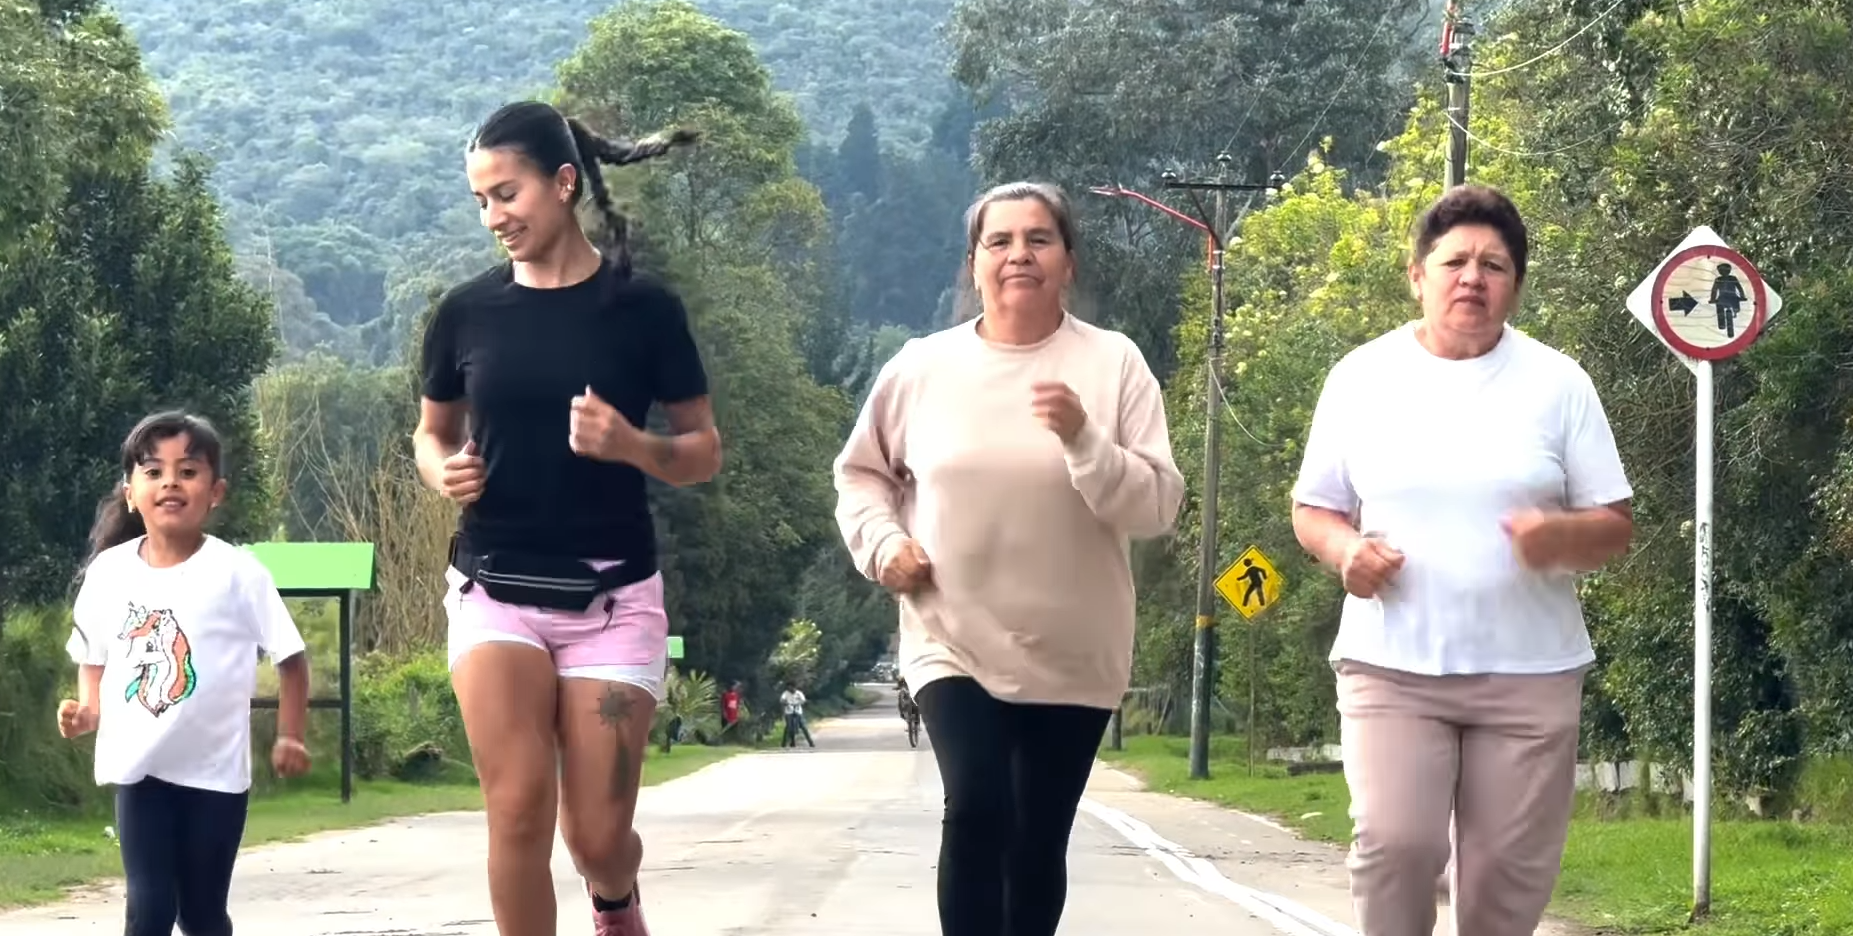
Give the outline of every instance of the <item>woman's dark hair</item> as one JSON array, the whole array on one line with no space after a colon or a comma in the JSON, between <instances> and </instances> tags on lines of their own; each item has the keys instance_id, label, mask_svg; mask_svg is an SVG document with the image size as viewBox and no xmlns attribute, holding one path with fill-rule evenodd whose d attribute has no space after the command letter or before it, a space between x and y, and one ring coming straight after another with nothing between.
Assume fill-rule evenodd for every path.
<instances>
[{"instance_id":1,"label":"woman's dark hair","mask_svg":"<svg viewBox=\"0 0 1853 936\"><path fill-rule=\"evenodd\" d=\"M215 480L223 476L223 446L220 436L208 420L203 417L180 411L166 411L145 417L130 432L122 444L120 455L121 481L100 500L91 534L90 561L103 551L142 535L147 531L142 516L128 509L123 489L132 473L145 461L153 457L157 446L165 440L184 435L187 439L187 454L207 463Z\"/></svg>"},{"instance_id":2,"label":"woman's dark hair","mask_svg":"<svg viewBox=\"0 0 1853 936\"><path fill-rule=\"evenodd\" d=\"M1028 181L1019 181L999 185L985 192L970 205L965 213L966 249L959 279L961 293L955 313L960 321L968 320L981 312L980 300L972 284L973 262L988 209L998 202L1033 200L1040 202L1052 216L1063 245L1072 257L1076 252L1078 235L1071 204L1063 190L1054 184Z\"/></svg>"},{"instance_id":3,"label":"woman's dark hair","mask_svg":"<svg viewBox=\"0 0 1853 936\"><path fill-rule=\"evenodd\" d=\"M587 186L606 224L606 245L621 276L628 277L631 271L630 220L615 207L599 166L632 164L663 155L700 140L697 130L673 129L636 141L607 139L592 132L579 119L567 117L552 105L538 101L524 101L504 105L483 121L469 143L468 150L513 149L550 177L566 164L576 167L572 204L578 204Z\"/></svg>"},{"instance_id":4,"label":"woman's dark hair","mask_svg":"<svg viewBox=\"0 0 1853 936\"><path fill-rule=\"evenodd\" d=\"M1510 199L1497 189L1485 185L1464 184L1451 189L1435 201L1418 220L1415 226L1413 256L1415 263L1423 263L1438 241L1452 229L1465 225L1481 225L1493 228L1500 235L1514 263L1516 282L1522 284L1527 273L1529 246L1527 229L1516 207Z\"/></svg>"}]
</instances>

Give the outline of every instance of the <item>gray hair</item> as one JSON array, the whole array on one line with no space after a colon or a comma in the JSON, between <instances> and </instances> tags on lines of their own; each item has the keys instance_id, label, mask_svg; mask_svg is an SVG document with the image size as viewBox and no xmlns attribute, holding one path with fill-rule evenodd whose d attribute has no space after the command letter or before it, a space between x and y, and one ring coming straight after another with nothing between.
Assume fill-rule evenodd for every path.
<instances>
[{"instance_id":1,"label":"gray hair","mask_svg":"<svg viewBox=\"0 0 1853 936\"><path fill-rule=\"evenodd\" d=\"M970 205L965 214L967 246L959 277L953 312L955 322L969 321L982 311L981 301L973 284L973 260L989 206L999 202L1035 199L1042 203L1052 216L1064 247L1072 257L1076 252L1078 236L1070 201L1062 189L1055 184L1025 180L998 185L983 193Z\"/></svg>"}]
</instances>

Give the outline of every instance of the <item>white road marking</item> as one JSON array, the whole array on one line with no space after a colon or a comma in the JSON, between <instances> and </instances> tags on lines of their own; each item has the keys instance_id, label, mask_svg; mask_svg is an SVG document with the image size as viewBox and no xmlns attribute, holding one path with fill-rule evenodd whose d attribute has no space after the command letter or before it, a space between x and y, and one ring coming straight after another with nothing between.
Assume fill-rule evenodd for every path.
<instances>
[{"instance_id":1,"label":"white road marking","mask_svg":"<svg viewBox=\"0 0 1853 936\"><path fill-rule=\"evenodd\" d=\"M1159 835L1148 825L1125 813L1085 798L1079 808L1111 827L1128 841L1170 869L1179 879L1231 901L1290 936L1362 936L1357 931L1284 897L1246 887L1229 880L1211 863Z\"/></svg>"}]
</instances>

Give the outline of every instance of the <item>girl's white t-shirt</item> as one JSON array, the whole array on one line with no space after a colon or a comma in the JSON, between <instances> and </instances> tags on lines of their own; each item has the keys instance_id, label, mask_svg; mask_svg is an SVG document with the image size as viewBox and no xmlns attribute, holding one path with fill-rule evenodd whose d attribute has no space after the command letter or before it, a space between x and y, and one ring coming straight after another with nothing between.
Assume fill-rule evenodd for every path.
<instances>
[{"instance_id":1,"label":"girl's white t-shirt","mask_svg":"<svg viewBox=\"0 0 1853 936\"><path fill-rule=\"evenodd\" d=\"M100 553L89 565L74 606L74 631L66 647L75 663L103 666L94 774L98 785L132 784L150 776L180 786L241 794L251 787L251 701L256 689L257 663L265 655L275 664L305 651L305 645L266 567L250 553L209 535L200 550L180 565L154 569L140 557L141 537Z\"/></svg>"},{"instance_id":2,"label":"girl's white t-shirt","mask_svg":"<svg viewBox=\"0 0 1853 936\"><path fill-rule=\"evenodd\" d=\"M1356 515L1363 532L1380 534L1405 556L1404 566L1375 599L1347 596L1331 657L1425 675L1553 673L1574 670L1595 660L1571 571L1533 571L1520 565L1501 521L1521 509L1575 510L1629 500L1633 493L1593 382L1575 360L1509 327L1488 354L1468 360L1444 360L1421 347L1411 323L1352 350L1330 372L1314 412L1293 497L1298 503Z\"/></svg>"}]
</instances>

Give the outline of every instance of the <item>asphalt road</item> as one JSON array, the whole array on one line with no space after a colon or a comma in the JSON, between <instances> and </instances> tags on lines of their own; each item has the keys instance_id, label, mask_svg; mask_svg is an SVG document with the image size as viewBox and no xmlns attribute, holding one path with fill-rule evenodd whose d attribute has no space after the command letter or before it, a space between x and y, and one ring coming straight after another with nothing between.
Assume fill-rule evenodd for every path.
<instances>
[{"instance_id":1,"label":"asphalt road","mask_svg":"<svg viewBox=\"0 0 1853 936\"><path fill-rule=\"evenodd\" d=\"M941 787L927 743L913 751L891 704L814 726L817 747L736 756L682 779L644 790L638 823L647 844L642 891L651 929L662 936L938 936L934 891ZM1144 792L1118 771L1099 767L1078 820L1070 850L1070 896L1061 936L1124 936L1129 933L1209 936L1355 936L1340 855L1330 847L1307 844L1265 822L1205 805ZM495 936L484 879L485 836L479 813L427 816L245 852L233 887L234 917L240 933L267 936ZM75 894L61 905L0 914L0 936L97 936L121 933L121 888L115 883ZM554 875L561 906L560 936L585 936L591 929L582 888L562 845L556 845Z\"/></svg>"}]
</instances>

